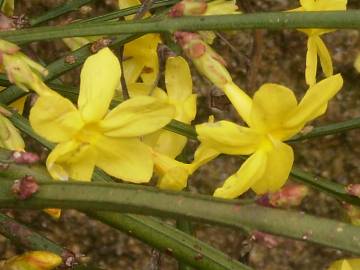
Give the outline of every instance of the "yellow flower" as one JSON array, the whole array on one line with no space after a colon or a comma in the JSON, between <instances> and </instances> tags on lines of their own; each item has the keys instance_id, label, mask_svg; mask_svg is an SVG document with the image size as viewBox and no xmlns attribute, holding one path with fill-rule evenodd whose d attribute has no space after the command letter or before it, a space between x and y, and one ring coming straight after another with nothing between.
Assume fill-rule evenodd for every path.
<instances>
[{"instance_id":1,"label":"yellow flower","mask_svg":"<svg viewBox=\"0 0 360 270\"><path fill-rule=\"evenodd\" d=\"M192 94L192 80L189 67L185 59L179 56L177 57L171 57L167 59L165 70L165 83L167 92L166 92L159 88L154 88L153 85L141 83L134 83L128 85L130 96L141 95L151 95L168 104L173 105L176 109L174 119L189 124L195 118L196 112L196 94ZM161 130L149 135L144 136L144 141L152 147L156 151L166 155L172 158L176 158L182 151L187 141L187 138L181 135L165 130Z\"/></svg>"},{"instance_id":2,"label":"yellow flower","mask_svg":"<svg viewBox=\"0 0 360 270\"><path fill-rule=\"evenodd\" d=\"M330 266L328 270L356 270L360 269L360 259L343 259L345 260L340 260L336 261Z\"/></svg>"},{"instance_id":3,"label":"yellow flower","mask_svg":"<svg viewBox=\"0 0 360 270\"><path fill-rule=\"evenodd\" d=\"M0 268L6 270L50 270L54 269L62 263L61 257L53 253L45 251L32 251L23 254L23 255L13 257L5 261L0 262Z\"/></svg>"},{"instance_id":4,"label":"yellow flower","mask_svg":"<svg viewBox=\"0 0 360 270\"><path fill-rule=\"evenodd\" d=\"M46 163L48 169L53 178L64 180L70 178L86 181L90 180L94 167L97 166L109 174L122 180L139 183L149 181L153 171L153 164L151 152L148 146L141 142L140 137L152 133L166 125L173 118L175 108L152 97L136 97L122 103L108 113L108 107L114 95L115 89L118 85L121 72L119 62L110 49L104 48L96 54L89 57L85 62L81 72L81 80L78 104L78 109L68 100L50 90L38 93L40 95L30 114L30 122L34 130L49 141L59 143L50 154Z\"/></svg>"},{"instance_id":5,"label":"yellow flower","mask_svg":"<svg viewBox=\"0 0 360 270\"><path fill-rule=\"evenodd\" d=\"M222 187L217 189L214 194L216 197L235 198L251 188L258 194L276 191L281 188L287 179L293 163L294 157L292 148L283 142L290 138L302 129L306 123L323 114L329 100L341 89L343 82L341 75L337 74L321 81L308 89L305 95L299 104L291 90L278 84L265 84L257 91L252 99L234 84L226 84L226 94L243 120L247 123L249 127L244 127L228 121L201 124L196 126L198 137L204 147L208 147L225 154L236 155L251 155L242 165L238 171L227 179Z\"/></svg>"},{"instance_id":6,"label":"yellow flower","mask_svg":"<svg viewBox=\"0 0 360 270\"><path fill-rule=\"evenodd\" d=\"M331 57L329 52L326 46L320 37L322 34L334 31L330 29L298 29L308 35L307 49L306 62L306 68L305 73L306 83L311 86L316 83L316 78L318 57L319 57L321 66L324 73L326 77L333 75L333 67ZM346 10L347 0L300 0L301 7L289 11L301 12L306 11L327 11L342 10Z\"/></svg>"},{"instance_id":7,"label":"yellow flower","mask_svg":"<svg viewBox=\"0 0 360 270\"><path fill-rule=\"evenodd\" d=\"M127 83L132 83L137 81L140 76L144 83L153 84L155 83L159 72L159 66L157 50L158 44L162 43L159 34L146 34L139 38L132 41L128 43L124 46L124 53L123 70L125 79ZM142 3L138 0L119 0L119 8L123 9L134 6L140 5ZM126 16L126 20L132 19L134 15L130 16ZM145 18L151 15L146 13Z\"/></svg>"}]
</instances>

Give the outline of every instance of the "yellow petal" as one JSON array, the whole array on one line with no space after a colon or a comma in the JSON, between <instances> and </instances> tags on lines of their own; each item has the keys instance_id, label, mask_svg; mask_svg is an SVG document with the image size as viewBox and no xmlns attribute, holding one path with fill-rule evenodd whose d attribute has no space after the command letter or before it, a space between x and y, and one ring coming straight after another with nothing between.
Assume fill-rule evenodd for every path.
<instances>
[{"instance_id":1,"label":"yellow petal","mask_svg":"<svg viewBox=\"0 0 360 270\"><path fill-rule=\"evenodd\" d=\"M177 57L172 57L168 58L166 62L165 77L166 90L170 99L175 100L179 102L183 102L186 98L192 94L192 80L190 70L188 65L185 59L179 56Z\"/></svg>"},{"instance_id":2,"label":"yellow petal","mask_svg":"<svg viewBox=\"0 0 360 270\"><path fill-rule=\"evenodd\" d=\"M306 83L311 86L315 84L316 83L317 63L317 45L315 39L315 38L310 36L308 39L307 44L306 64L306 68L305 73Z\"/></svg>"},{"instance_id":3,"label":"yellow petal","mask_svg":"<svg viewBox=\"0 0 360 270\"><path fill-rule=\"evenodd\" d=\"M148 83L153 85L157 83L156 82L159 72L159 68L158 57L157 52L156 54L154 49L154 52L148 54L148 60L145 62L143 63L145 64L141 74L141 78L144 83Z\"/></svg>"},{"instance_id":4,"label":"yellow petal","mask_svg":"<svg viewBox=\"0 0 360 270\"><path fill-rule=\"evenodd\" d=\"M78 102L79 109L85 122L96 122L103 118L107 111L110 103L114 95L116 87L120 84L120 64L116 56L111 51L109 48L104 48L97 53L87 58L81 71L81 75L80 92Z\"/></svg>"},{"instance_id":5,"label":"yellow petal","mask_svg":"<svg viewBox=\"0 0 360 270\"><path fill-rule=\"evenodd\" d=\"M28 95L24 96L16 100L10 104L10 107L15 108L19 114L22 114L23 112L23 110L27 96Z\"/></svg>"},{"instance_id":6,"label":"yellow petal","mask_svg":"<svg viewBox=\"0 0 360 270\"><path fill-rule=\"evenodd\" d=\"M280 189L285 183L290 173L293 164L294 158L293 149L288 145L279 141L275 141L272 150L266 153L267 159L265 171L263 176L257 182L253 184L252 189L258 194L263 194L269 192L274 192Z\"/></svg>"},{"instance_id":7,"label":"yellow petal","mask_svg":"<svg viewBox=\"0 0 360 270\"><path fill-rule=\"evenodd\" d=\"M263 136L249 128L243 127L234 123L227 121L220 121L213 123L206 123L195 126L200 142L217 151L226 154L238 155L242 154L246 155L255 152Z\"/></svg>"},{"instance_id":8,"label":"yellow petal","mask_svg":"<svg viewBox=\"0 0 360 270\"><path fill-rule=\"evenodd\" d=\"M336 74L321 81L313 86L309 88L305 95L294 112L285 123L285 127L292 127L304 125L305 123L314 119L314 116L318 116L322 108L324 108L329 100L335 96L337 92L341 90L343 84L343 80L341 74Z\"/></svg>"},{"instance_id":9,"label":"yellow petal","mask_svg":"<svg viewBox=\"0 0 360 270\"><path fill-rule=\"evenodd\" d=\"M156 131L168 124L175 114L175 110L173 106L160 101L154 97L142 96L138 96L125 101L112 110L100 123L100 127L103 131L105 135L113 137L133 137L145 135Z\"/></svg>"},{"instance_id":10,"label":"yellow petal","mask_svg":"<svg viewBox=\"0 0 360 270\"><path fill-rule=\"evenodd\" d=\"M56 220L58 220L60 218L61 214L61 209L53 208L45 208L47 209L43 209L43 211Z\"/></svg>"},{"instance_id":11,"label":"yellow petal","mask_svg":"<svg viewBox=\"0 0 360 270\"><path fill-rule=\"evenodd\" d=\"M201 166L214 159L220 154L219 152L211 148L210 148L203 144L200 144L196 151L194 155L194 159L192 163L189 165L191 165L190 168L191 174Z\"/></svg>"},{"instance_id":12,"label":"yellow petal","mask_svg":"<svg viewBox=\"0 0 360 270\"><path fill-rule=\"evenodd\" d=\"M251 111L251 121L250 126L262 132L269 133L272 131L282 128L284 120L287 120L288 116L295 110L297 105L297 101L295 96L293 92L288 88L277 84L263 84L255 94L253 99L253 103Z\"/></svg>"},{"instance_id":13,"label":"yellow petal","mask_svg":"<svg viewBox=\"0 0 360 270\"><path fill-rule=\"evenodd\" d=\"M332 263L328 270L355 270L360 269L360 259L356 258L358 259L345 259L336 261Z\"/></svg>"},{"instance_id":14,"label":"yellow petal","mask_svg":"<svg viewBox=\"0 0 360 270\"><path fill-rule=\"evenodd\" d=\"M237 14L241 12L238 11L238 6L237 6L235 1L230 0L216 0L208 3L206 11L204 15L214 15Z\"/></svg>"},{"instance_id":15,"label":"yellow petal","mask_svg":"<svg viewBox=\"0 0 360 270\"><path fill-rule=\"evenodd\" d=\"M250 114L252 105L252 101L250 97L241 89L238 86L231 82L231 83L226 84L222 89L231 102L234 107L244 121L248 124L250 123Z\"/></svg>"},{"instance_id":16,"label":"yellow petal","mask_svg":"<svg viewBox=\"0 0 360 270\"><path fill-rule=\"evenodd\" d=\"M159 178L157 186L162 189L179 191L186 187L188 177L190 173L189 169L189 164L185 164L167 156L155 151L152 152L154 163L154 169Z\"/></svg>"},{"instance_id":17,"label":"yellow petal","mask_svg":"<svg viewBox=\"0 0 360 270\"><path fill-rule=\"evenodd\" d=\"M127 86L128 91L131 98L138 96L149 96L151 93L153 89L152 85L143 83L129 83Z\"/></svg>"},{"instance_id":18,"label":"yellow petal","mask_svg":"<svg viewBox=\"0 0 360 270\"><path fill-rule=\"evenodd\" d=\"M58 144L51 152L46 161L47 168L50 174L54 179L59 180L67 180L70 178L81 181L90 181L95 165L97 154L94 148L88 144L83 144L79 142L73 140Z\"/></svg>"},{"instance_id":19,"label":"yellow petal","mask_svg":"<svg viewBox=\"0 0 360 270\"><path fill-rule=\"evenodd\" d=\"M139 5L142 3L138 0L118 0L118 4L120 9L123 9L138 5Z\"/></svg>"},{"instance_id":20,"label":"yellow petal","mask_svg":"<svg viewBox=\"0 0 360 270\"><path fill-rule=\"evenodd\" d=\"M188 171L184 169L181 167L176 167L172 168L159 178L157 185L160 189L177 191L181 191L183 189L187 186L187 182L189 175Z\"/></svg>"},{"instance_id":21,"label":"yellow petal","mask_svg":"<svg viewBox=\"0 0 360 270\"><path fill-rule=\"evenodd\" d=\"M181 106L177 106L177 107L177 111L175 117L175 119L181 121L185 123L189 123L195 118L197 110L197 95L195 94L191 94L182 104L178 104ZM180 109L178 109L178 108L182 108Z\"/></svg>"},{"instance_id":22,"label":"yellow petal","mask_svg":"<svg viewBox=\"0 0 360 270\"><path fill-rule=\"evenodd\" d=\"M214 196L217 197L232 199L237 197L244 193L262 177L265 171L267 161L267 157L264 151L259 150L252 155L245 161L237 172L226 180L221 188L216 189Z\"/></svg>"},{"instance_id":23,"label":"yellow petal","mask_svg":"<svg viewBox=\"0 0 360 270\"><path fill-rule=\"evenodd\" d=\"M144 136L143 141L154 149L155 151L160 153L166 155L171 158L176 158L182 151L186 144L187 140L187 138L181 135L165 130L160 130L160 131Z\"/></svg>"},{"instance_id":24,"label":"yellow petal","mask_svg":"<svg viewBox=\"0 0 360 270\"><path fill-rule=\"evenodd\" d=\"M55 93L47 95L43 95L38 98L34 106L31 110L29 119L32 127L38 134L50 141L55 142L63 142L69 140L82 128L83 124L80 113L70 101Z\"/></svg>"},{"instance_id":25,"label":"yellow petal","mask_svg":"<svg viewBox=\"0 0 360 270\"><path fill-rule=\"evenodd\" d=\"M133 83L136 82L140 75L144 67L144 64L140 59L136 58L131 58L123 61L123 65L124 71L123 69L125 79L127 84Z\"/></svg>"},{"instance_id":26,"label":"yellow petal","mask_svg":"<svg viewBox=\"0 0 360 270\"><path fill-rule=\"evenodd\" d=\"M151 153L148 146L147 146L138 139L123 139L113 138L102 136L96 142L95 146L98 151L98 158L96 162L96 165L109 174L122 180L135 183L143 183L149 181L153 172L153 163Z\"/></svg>"},{"instance_id":27,"label":"yellow petal","mask_svg":"<svg viewBox=\"0 0 360 270\"><path fill-rule=\"evenodd\" d=\"M314 37L317 47L317 51L320 61L322 69L326 77L333 75L333 67L331 57L329 52L326 46L320 37L316 36Z\"/></svg>"},{"instance_id":28,"label":"yellow petal","mask_svg":"<svg viewBox=\"0 0 360 270\"><path fill-rule=\"evenodd\" d=\"M360 54L359 52L354 63L354 66L358 73L359 72L360 74Z\"/></svg>"},{"instance_id":29,"label":"yellow petal","mask_svg":"<svg viewBox=\"0 0 360 270\"><path fill-rule=\"evenodd\" d=\"M314 9L315 1L313 0L300 0L300 3L303 8L308 11Z\"/></svg>"}]
</instances>

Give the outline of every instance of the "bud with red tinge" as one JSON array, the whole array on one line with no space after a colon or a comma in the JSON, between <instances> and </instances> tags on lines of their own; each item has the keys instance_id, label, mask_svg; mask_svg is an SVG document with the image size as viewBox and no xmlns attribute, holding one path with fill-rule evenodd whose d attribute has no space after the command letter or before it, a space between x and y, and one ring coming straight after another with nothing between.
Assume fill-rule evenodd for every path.
<instances>
[{"instance_id":1,"label":"bud with red tinge","mask_svg":"<svg viewBox=\"0 0 360 270\"><path fill-rule=\"evenodd\" d=\"M25 200L31 198L33 194L37 192L39 188L39 186L35 178L31 176L26 176L19 180L15 180L13 185L11 189L14 195L20 200Z\"/></svg>"}]
</instances>

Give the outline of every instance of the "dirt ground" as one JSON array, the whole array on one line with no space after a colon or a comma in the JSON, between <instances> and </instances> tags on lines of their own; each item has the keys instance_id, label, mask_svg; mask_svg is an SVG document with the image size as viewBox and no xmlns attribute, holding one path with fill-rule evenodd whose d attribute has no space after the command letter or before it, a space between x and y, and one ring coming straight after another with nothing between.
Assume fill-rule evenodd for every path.
<instances>
[{"instance_id":1,"label":"dirt ground","mask_svg":"<svg viewBox=\"0 0 360 270\"><path fill-rule=\"evenodd\" d=\"M251 94L262 84L266 82L280 83L293 89L300 98L306 89L304 77L306 46L306 35L296 31L271 31L259 30L225 33L221 33L214 47L225 59L236 83ZM59 221L55 221L39 211L10 212L18 219L60 244L83 256L82 260L86 262L94 262L105 269L142 270L150 269L152 248L139 241L87 217L83 214L73 210L66 210ZM276 238L278 246L270 248L261 242L253 241L246 235L240 231L201 224L194 224L195 236L258 270L319 270L326 269L330 262L349 255L339 251L304 242L281 238ZM339 135L333 135L292 144L295 149L295 165L305 170L343 184L360 183L360 130L355 130ZM346 82L343 89L330 104L327 114L314 122L313 126L345 120L360 116L360 76L353 67L355 56L360 50L360 32L353 31L337 31L323 36L324 40L331 52L336 73L342 73ZM197 171L190 179L189 191L210 194L229 175L236 171L242 161L235 157L220 157ZM198 115L194 123L205 122L209 114L214 114L216 119L225 119L240 120L229 106L224 104L221 109L210 106L212 97L220 94L192 68L194 80L194 89L199 95ZM322 193L313 190L297 210L316 215L340 220L344 220L344 214L338 202ZM239 5L248 12L286 10L297 6L297 1L271 0L240 0ZM63 2L59 0L40 0L26 1L16 1L16 15L25 14L30 17L34 17ZM30 45L47 63L65 54L66 48L61 41L55 42L41 42ZM75 12L49 23L52 25L116 9L116 1L97 1L89 13ZM23 250L12 245L7 239L0 237L0 258L6 258ZM177 270L177 264L175 260L162 253L160 270ZM78 70L63 77L66 83L78 84ZM349 8L360 8L359 1L349 1ZM189 142L189 153L196 147L196 143ZM253 193L249 192L244 196L253 197Z\"/></svg>"}]
</instances>

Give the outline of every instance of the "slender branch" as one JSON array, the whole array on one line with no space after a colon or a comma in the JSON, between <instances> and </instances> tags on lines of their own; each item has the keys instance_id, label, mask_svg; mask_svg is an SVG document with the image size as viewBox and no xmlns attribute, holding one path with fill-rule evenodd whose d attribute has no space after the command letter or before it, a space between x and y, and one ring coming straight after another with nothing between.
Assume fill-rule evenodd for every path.
<instances>
[{"instance_id":1,"label":"slender branch","mask_svg":"<svg viewBox=\"0 0 360 270\"><path fill-rule=\"evenodd\" d=\"M86 4L93 2L95 0L73 0L71 1L67 1L62 5L52 9L49 11L35 18L30 19L30 24L31 26L35 26L39 24L55 18L67 13L73 11L77 10L80 7Z\"/></svg>"},{"instance_id":2,"label":"slender branch","mask_svg":"<svg viewBox=\"0 0 360 270\"><path fill-rule=\"evenodd\" d=\"M294 142L321 137L323 136L341 133L343 133L350 130L360 128L360 117L357 117L352 119L327 125L316 127L311 131L309 133L303 134L300 133L289 140L288 142Z\"/></svg>"},{"instance_id":3,"label":"slender branch","mask_svg":"<svg viewBox=\"0 0 360 270\"><path fill-rule=\"evenodd\" d=\"M20 44L35 41L77 36L112 35L141 33L172 32L178 30L196 31L203 30L228 30L251 29L261 28L268 29L274 29L319 28L337 28L356 29L360 27L360 10L351 10L349 11L301 12L275 12L243 14L189 17L188 16L171 19L166 19L152 18L139 21L117 22L86 23L86 25L72 24L63 26L49 27L39 27L14 31L6 31L0 33L0 38Z\"/></svg>"},{"instance_id":4,"label":"slender branch","mask_svg":"<svg viewBox=\"0 0 360 270\"><path fill-rule=\"evenodd\" d=\"M360 228L352 225L336 221L295 212L267 208L255 205L241 205L241 202L234 200L222 200L211 197L193 194L186 192L169 192L161 191L156 188L134 185L110 183L99 183L65 182L51 181L39 183L39 191L25 201L16 199L10 191L14 182L0 176L0 207L10 208L41 209L48 207L69 209L108 211L143 214L171 218L182 218L198 222L204 222L248 230L259 230L269 233L307 241L360 254L360 237L353 237L360 234Z\"/></svg>"},{"instance_id":5,"label":"slender branch","mask_svg":"<svg viewBox=\"0 0 360 270\"><path fill-rule=\"evenodd\" d=\"M134 215L105 212L97 212L86 210L86 214L103 222L113 227L131 235L168 254L184 262L193 266L197 269L203 269L205 270L210 268L216 270L229 270L238 269L250 270L252 269L230 258L221 252L194 238L164 223L153 218ZM5 176L12 179L18 179L26 175L31 175L41 182L48 180L50 176L42 166L34 165L29 167L11 163L6 171L0 172L0 177ZM102 182L104 181L109 182L108 176L96 171L93 178L94 181ZM6 159L11 155L10 151L0 150L0 159ZM199 257L203 258L198 261Z\"/></svg>"}]
</instances>

